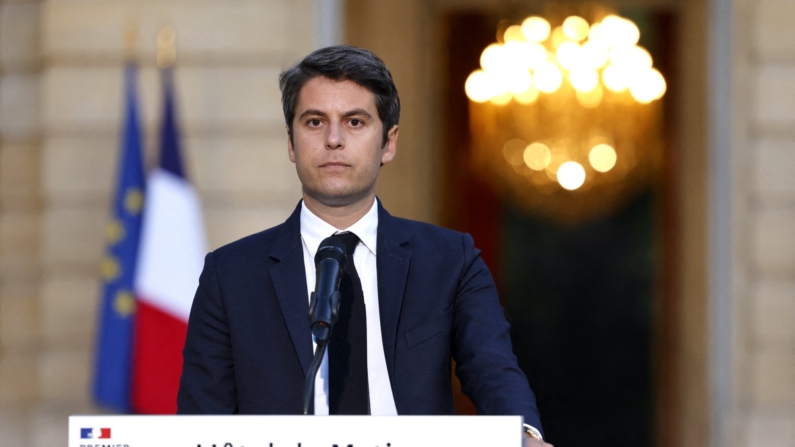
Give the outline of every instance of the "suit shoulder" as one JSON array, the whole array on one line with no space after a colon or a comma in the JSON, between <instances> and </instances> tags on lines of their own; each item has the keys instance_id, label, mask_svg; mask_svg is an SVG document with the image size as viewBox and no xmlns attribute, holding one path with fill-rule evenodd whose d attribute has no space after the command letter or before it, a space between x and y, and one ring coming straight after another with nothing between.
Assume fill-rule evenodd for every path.
<instances>
[{"instance_id":1,"label":"suit shoulder","mask_svg":"<svg viewBox=\"0 0 795 447\"><path fill-rule=\"evenodd\" d=\"M212 252L213 256L217 259L223 260L249 256L252 255L260 256L269 253L275 243L284 233L287 225L283 223L276 226L244 237L220 247Z\"/></svg>"},{"instance_id":2,"label":"suit shoulder","mask_svg":"<svg viewBox=\"0 0 795 447\"><path fill-rule=\"evenodd\" d=\"M459 250L463 240L469 236L464 233L436 225L402 218L395 218L397 222L406 232L413 239L424 244L452 246Z\"/></svg>"}]
</instances>

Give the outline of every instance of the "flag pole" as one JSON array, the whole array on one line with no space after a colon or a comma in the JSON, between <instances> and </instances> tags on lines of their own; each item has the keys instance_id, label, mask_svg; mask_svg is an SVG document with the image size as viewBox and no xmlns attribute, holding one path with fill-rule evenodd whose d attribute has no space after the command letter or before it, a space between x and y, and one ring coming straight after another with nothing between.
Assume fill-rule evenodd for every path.
<instances>
[{"instance_id":1,"label":"flag pole","mask_svg":"<svg viewBox=\"0 0 795 447\"><path fill-rule=\"evenodd\" d=\"M176 41L176 31L173 25L166 25L158 32L157 39L157 64L159 68L164 69L172 68L175 62L176 56L175 39Z\"/></svg>"},{"instance_id":2,"label":"flag pole","mask_svg":"<svg viewBox=\"0 0 795 447\"><path fill-rule=\"evenodd\" d=\"M138 32L137 27L133 25L129 25L125 30L124 39L124 59L127 64L133 63L137 60L138 54Z\"/></svg>"}]
</instances>

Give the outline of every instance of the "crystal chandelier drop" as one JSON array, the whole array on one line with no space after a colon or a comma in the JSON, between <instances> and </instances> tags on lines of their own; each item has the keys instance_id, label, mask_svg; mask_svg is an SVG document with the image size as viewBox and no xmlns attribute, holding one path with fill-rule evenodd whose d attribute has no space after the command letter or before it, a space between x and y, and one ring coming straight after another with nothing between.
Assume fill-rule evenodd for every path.
<instances>
[{"instance_id":1,"label":"crystal chandelier drop","mask_svg":"<svg viewBox=\"0 0 795 447\"><path fill-rule=\"evenodd\" d=\"M666 79L654 66L651 54L638 44L641 36L638 26L628 19L612 14L606 14L590 23L583 17L570 15L556 27L543 17L531 16L504 30L499 41L483 49L480 68L472 72L464 85L470 104L471 130L474 144L472 161L498 185L536 212L556 218L569 219L597 215L618 205L624 197L646 185L661 168L662 99L667 89Z\"/></svg>"}]
</instances>

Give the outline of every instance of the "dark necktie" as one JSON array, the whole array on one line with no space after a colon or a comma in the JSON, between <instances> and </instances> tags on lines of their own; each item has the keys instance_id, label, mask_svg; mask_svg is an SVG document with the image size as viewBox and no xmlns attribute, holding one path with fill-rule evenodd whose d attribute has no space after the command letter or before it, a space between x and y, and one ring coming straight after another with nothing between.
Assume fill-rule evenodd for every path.
<instances>
[{"instance_id":1,"label":"dark necktie","mask_svg":"<svg viewBox=\"0 0 795 447\"><path fill-rule=\"evenodd\" d=\"M353 255L359 239L354 233L342 233L337 235L345 242L347 254L347 260L340 286L341 300L338 319L333 328L328 348L329 388L329 414L362 415L370 414L367 362L367 343L366 314L361 283L355 267Z\"/></svg>"}]
</instances>

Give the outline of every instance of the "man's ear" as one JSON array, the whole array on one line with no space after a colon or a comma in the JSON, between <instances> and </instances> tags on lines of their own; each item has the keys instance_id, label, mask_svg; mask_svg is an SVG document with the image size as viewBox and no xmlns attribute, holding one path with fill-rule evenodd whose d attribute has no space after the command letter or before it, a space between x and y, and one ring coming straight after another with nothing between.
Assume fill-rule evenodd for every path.
<instances>
[{"instance_id":1,"label":"man's ear","mask_svg":"<svg viewBox=\"0 0 795 447\"><path fill-rule=\"evenodd\" d=\"M288 136L287 142L288 154L290 161L294 163L296 162L292 136L290 131L289 126L285 126L287 133L287 138Z\"/></svg>"},{"instance_id":2,"label":"man's ear","mask_svg":"<svg viewBox=\"0 0 795 447\"><path fill-rule=\"evenodd\" d=\"M387 135L387 140L383 147L383 151L381 159L381 165L391 162L394 158L396 154L397 148L397 144L399 129L398 125L394 125L389 131Z\"/></svg>"}]
</instances>

